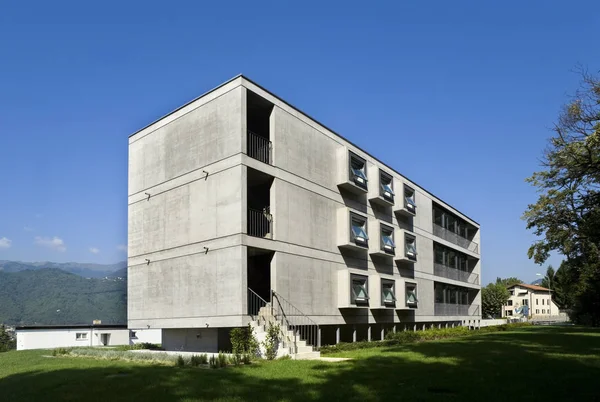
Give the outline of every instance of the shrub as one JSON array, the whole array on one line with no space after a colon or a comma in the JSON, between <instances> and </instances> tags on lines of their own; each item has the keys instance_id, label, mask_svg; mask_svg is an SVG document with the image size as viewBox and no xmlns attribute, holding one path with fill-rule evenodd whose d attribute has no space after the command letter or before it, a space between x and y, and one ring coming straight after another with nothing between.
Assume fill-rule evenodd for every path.
<instances>
[{"instance_id":1,"label":"shrub","mask_svg":"<svg viewBox=\"0 0 600 402\"><path fill-rule=\"evenodd\" d=\"M190 365L196 367L200 365L204 365L208 363L208 358L206 354L202 354L198 355L192 355L190 359Z\"/></svg>"},{"instance_id":2,"label":"shrub","mask_svg":"<svg viewBox=\"0 0 600 402\"><path fill-rule=\"evenodd\" d=\"M251 362L251 355L250 355L246 353L242 355L242 362L245 364L250 364Z\"/></svg>"},{"instance_id":3,"label":"shrub","mask_svg":"<svg viewBox=\"0 0 600 402\"><path fill-rule=\"evenodd\" d=\"M214 355L210 355L212 356L209 359L209 367L213 369L216 369L218 366L217 360L215 356Z\"/></svg>"},{"instance_id":4,"label":"shrub","mask_svg":"<svg viewBox=\"0 0 600 402\"><path fill-rule=\"evenodd\" d=\"M184 367L185 365L185 361L183 357L184 356L178 355L176 362L176 365L179 367Z\"/></svg>"},{"instance_id":5,"label":"shrub","mask_svg":"<svg viewBox=\"0 0 600 402\"><path fill-rule=\"evenodd\" d=\"M228 356L221 352L220 351L217 357L217 364L219 368L222 368L227 366L228 362Z\"/></svg>"},{"instance_id":6,"label":"shrub","mask_svg":"<svg viewBox=\"0 0 600 402\"><path fill-rule=\"evenodd\" d=\"M66 355L70 354L71 350L72 349L61 347L57 348L52 350L52 356L57 356Z\"/></svg>"},{"instance_id":7,"label":"shrub","mask_svg":"<svg viewBox=\"0 0 600 402\"><path fill-rule=\"evenodd\" d=\"M291 355L284 355L278 358L276 359L279 360L290 360L292 359Z\"/></svg>"},{"instance_id":8,"label":"shrub","mask_svg":"<svg viewBox=\"0 0 600 402\"><path fill-rule=\"evenodd\" d=\"M234 355L238 355L247 354L256 355L258 352L259 345L255 337L253 328L249 324L247 327L241 328L235 328L230 331L230 339L232 346L232 351Z\"/></svg>"},{"instance_id":9,"label":"shrub","mask_svg":"<svg viewBox=\"0 0 600 402\"><path fill-rule=\"evenodd\" d=\"M242 355L238 354L235 354L230 357L230 364L232 364L236 366L239 366L242 362Z\"/></svg>"},{"instance_id":10,"label":"shrub","mask_svg":"<svg viewBox=\"0 0 600 402\"><path fill-rule=\"evenodd\" d=\"M268 328L265 341L262 343L265 348L265 357L269 360L274 360L277 354L277 349L279 342L279 338L280 328L279 324L275 323L276 324L270 323Z\"/></svg>"}]
</instances>

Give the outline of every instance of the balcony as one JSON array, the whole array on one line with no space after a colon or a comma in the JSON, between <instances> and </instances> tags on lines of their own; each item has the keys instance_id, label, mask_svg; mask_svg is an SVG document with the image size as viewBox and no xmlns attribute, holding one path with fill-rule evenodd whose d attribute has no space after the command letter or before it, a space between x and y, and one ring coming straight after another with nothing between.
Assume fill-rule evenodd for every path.
<instances>
[{"instance_id":1,"label":"balcony","mask_svg":"<svg viewBox=\"0 0 600 402\"><path fill-rule=\"evenodd\" d=\"M479 248L478 244L467 239L435 223L433 225L433 234L441 238L459 246L477 254L479 253Z\"/></svg>"},{"instance_id":2,"label":"balcony","mask_svg":"<svg viewBox=\"0 0 600 402\"><path fill-rule=\"evenodd\" d=\"M247 135L247 155L264 163L268 164L272 164L272 145L271 141L264 137L253 132L248 130Z\"/></svg>"},{"instance_id":3,"label":"balcony","mask_svg":"<svg viewBox=\"0 0 600 402\"><path fill-rule=\"evenodd\" d=\"M480 305L467 305L444 303L435 303L434 308L434 315L439 316L477 316L481 315L480 309Z\"/></svg>"},{"instance_id":4,"label":"balcony","mask_svg":"<svg viewBox=\"0 0 600 402\"><path fill-rule=\"evenodd\" d=\"M269 239L273 239L272 227L273 221L273 217L269 211L269 207L266 207L261 210L251 209L253 208L248 208L247 223L247 233L251 236Z\"/></svg>"},{"instance_id":5,"label":"balcony","mask_svg":"<svg viewBox=\"0 0 600 402\"><path fill-rule=\"evenodd\" d=\"M471 273L452 268L439 263L434 263L434 274L437 276L477 285L479 285L479 274Z\"/></svg>"}]
</instances>

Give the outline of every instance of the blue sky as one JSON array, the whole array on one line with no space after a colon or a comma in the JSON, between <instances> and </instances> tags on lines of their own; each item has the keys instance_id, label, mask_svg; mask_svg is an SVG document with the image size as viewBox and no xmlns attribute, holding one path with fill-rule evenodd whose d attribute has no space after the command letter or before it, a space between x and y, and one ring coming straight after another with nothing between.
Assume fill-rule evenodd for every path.
<instances>
[{"instance_id":1,"label":"blue sky","mask_svg":"<svg viewBox=\"0 0 600 402\"><path fill-rule=\"evenodd\" d=\"M294 2L161 2L21 2L4 3L0 22L0 259L111 262L125 259L127 186L127 135L238 73L243 73L338 132L481 223L484 284L498 276L517 276L530 282L541 269L525 257L533 237L519 217L537 195L523 180L535 170L557 113L579 82L573 70L579 63L594 71L599 71L600 4L596 1L416 2Z\"/></svg>"}]
</instances>

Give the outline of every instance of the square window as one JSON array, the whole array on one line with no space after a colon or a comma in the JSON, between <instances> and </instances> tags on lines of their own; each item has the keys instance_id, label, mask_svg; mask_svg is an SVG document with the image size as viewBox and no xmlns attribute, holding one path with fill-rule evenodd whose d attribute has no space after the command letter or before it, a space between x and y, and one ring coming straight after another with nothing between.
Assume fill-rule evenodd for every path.
<instances>
[{"instance_id":1,"label":"square window","mask_svg":"<svg viewBox=\"0 0 600 402\"><path fill-rule=\"evenodd\" d=\"M382 296L381 294L382 301L382 305L390 304L394 304L397 300L395 296L395 282L391 280L383 280L383 278L381 282L382 290Z\"/></svg>"},{"instance_id":2,"label":"square window","mask_svg":"<svg viewBox=\"0 0 600 402\"><path fill-rule=\"evenodd\" d=\"M393 180L392 176L380 170L380 195L384 198L390 201L394 201Z\"/></svg>"},{"instance_id":3,"label":"square window","mask_svg":"<svg viewBox=\"0 0 600 402\"><path fill-rule=\"evenodd\" d=\"M368 180L366 174L366 161L358 156L350 152L350 164L349 168L350 174L350 179L357 185L361 187L366 189Z\"/></svg>"},{"instance_id":4,"label":"square window","mask_svg":"<svg viewBox=\"0 0 600 402\"><path fill-rule=\"evenodd\" d=\"M416 244L416 239L415 237L411 235L405 234L405 254L409 259L414 260L416 261L417 257Z\"/></svg>"},{"instance_id":5,"label":"square window","mask_svg":"<svg viewBox=\"0 0 600 402\"><path fill-rule=\"evenodd\" d=\"M545 299L542 299L542 305L546 304L545 303Z\"/></svg>"},{"instance_id":6,"label":"square window","mask_svg":"<svg viewBox=\"0 0 600 402\"><path fill-rule=\"evenodd\" d=\"M130 333L130 338L133 339L137 339L137 336L136 331L129 330L131 331L129 331Z\"/></svg>"},{"instance_id":7,"label":"square window","mask_svg":"<svg viewBox=\"0 0 600 402\"><path fill-rule=\"evenodd\" d=\"M507 305L509 306L513 306L513 301L512 300L508 300Z\"/></svg>"},{"instance_id":8,"label":"square window","mask_svg":"<svg viewBox=\"0 0 600 402\"><path fill-rule=\"evenodd\" d=\"M87 333L76 333L76 340L86 340L87 338Z\"/></svg>"},{"instance_id":9,"label":"square window","mask_svg":"<svg viewBox=\"0 0 600 402\"><path fill-rule=\"evenodd\" d=\"M351 304L364 304L368 303L369 298L368 291L368 277L364 276L356 275L351 275Z\"/></svg>"},{"instance_id":10,"label":"square window","mask_svg":"<svg viewBox=\"0 0 600 402\"><path fill-rule=\"evenodd\" d=\"M539 314L539 309L534 310L536 311L536 314Z\"/></svg>"},{"instance_id":11,"label":"square window","mask_svg":"<svg viewBox=\"0 0 600 402\"><path fill-rule=\"evenodd\" d=\"M406 286L406 305L409 306L416 306L418 302L417 293L417 285L412 283L407 283Z\"/></svg>"},{"instance_id":12,"label":"square window","mask_svg":"<svg viewBox=\"0 0 600 402\"><path fill-rule=\"evenodd\" d=\"M536 299L536 305L539 305L539 299Z\"/></svg>"},{"instance_id":13,"label":"square window","mask_svg":"<svg viewBox=\"0 0 600 402\"><path fill-rule=\"evenodd\" d=\"M395 249L394 236L394 232L393 228L388 227L384 225L381 225L381 249L387 253L394 254Z\"/></svg>"},{"instance_id":14,"label":"square window","mask_svg":"<svg viewBox=\"0 0 600 402\"><path fill-rule=\"evenodd\" d=\"M405 208L409 210L410 212L415 213L416 211L415 192L412 188L405 185L404 188L404 204Z\"/></svg>"},{"instance_id":15,"label":"square window","mask_svg":"<svg viewBox=\"0 0 600 402\"><path fill-rule=\"evenodd\" d=\"M542 309L542 314L545 314L545 309Z\"/></svg>"},{"instance_id":16,"label":"square window","mask_svg":"<svg viewBox=\"0 0 600 402\"><path fill-rule=\"evenodd\" d=\"M513 311L511 310L507 310L506 313L507 316L511 316L513 315Z\"/></svg>"},{"instance_id":17,"label":"square window","mask_svg":"<svg viewBox=\"0 0 600 402\"><path fill-rule=\"evenodd\" d=\"M350 217L351 231L350 235L351 237L351 241L360 246L364 247L368 246L368 242L367 225L366 226L367 221L364 217L351 213Z\"/></svg>"}]
</instances>

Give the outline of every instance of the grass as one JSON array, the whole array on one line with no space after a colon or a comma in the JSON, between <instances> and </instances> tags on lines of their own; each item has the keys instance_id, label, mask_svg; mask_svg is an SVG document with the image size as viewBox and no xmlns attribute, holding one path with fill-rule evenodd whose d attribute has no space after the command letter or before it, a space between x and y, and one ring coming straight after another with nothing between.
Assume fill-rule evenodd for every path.
<instances>
[{"instance_id":1,"label":"grass","mask_svg":"<svg viewBox=\"0 0 600 402\"><path fill-rule=\"evenodd\" d=\"M207 400L215 401L272 400L300 401L321 400L341 401L438 400L466 401L547 400L589 401L600 400L598 381L600 377L600 330L571 327L530 327L463 338L418 343L392 347L357 350L328 355L338 357L353 357L350 361L338 363L280 360L217 370L204 370L192 367L181 368L122 361L101 360L78 357L50 357L49 350L0 353L0 399L10 401L134 401L184 401Z\"/></svg>"}]
</instances>

